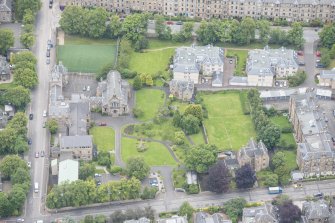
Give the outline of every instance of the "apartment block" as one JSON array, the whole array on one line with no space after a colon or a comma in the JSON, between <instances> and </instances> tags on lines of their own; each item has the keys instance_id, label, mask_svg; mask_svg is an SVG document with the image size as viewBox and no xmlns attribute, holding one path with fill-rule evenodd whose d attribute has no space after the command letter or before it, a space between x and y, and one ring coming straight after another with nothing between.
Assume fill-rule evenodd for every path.
<instances>
[{"instance_id":1,"label":"apartment block","mask_svg":"<svg viewBox=\"0 0 335 223\"><path fill-rule=\"evenodd\" d=\"M335 0L250 0L171 0L88 0L61 0L60 4L64 6L69 5L79 5L85 7L103 7L110 11L122 13L129 13L133 11L158 12L158 13L169 16L173 16L182 15L190 17L197 17L205 19L216 18L242 18L247 16L255 19L262 18L274 19L283 18L290 22L295 21L302 21L309 22L316 19L319 19L325 22L334 21L335 17Z\"/></svg>"}]
</instances>

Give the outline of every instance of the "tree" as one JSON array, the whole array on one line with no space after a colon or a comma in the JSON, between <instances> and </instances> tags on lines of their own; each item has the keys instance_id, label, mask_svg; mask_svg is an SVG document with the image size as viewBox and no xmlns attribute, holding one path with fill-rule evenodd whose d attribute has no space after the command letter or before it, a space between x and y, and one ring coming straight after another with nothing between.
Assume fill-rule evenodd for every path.
<instances>
[{"instance_id":1,"label":"tree","mask_svg":"<svg viewBox=\"0 0 335 223\"><path fill-rule=\"evenodd\" d=\"M33 88L38 84L38 80L37 73L33 70L26 68L24 69L15 69L14 72L14 79L15 83L22 86L26 88L32 89Z\"/></svg>"},{"instance_id":2,"label":"tree","mask_svg":"<svg viewBox=\"0 0 335 223\"><path fill-rule=\"evenodd\" d=\"M84 219L84 223L95 223L94 218L92 215L86 215Z\"/></svg>"},{"instance_id":3,"label":"tree","mask_svg":"<svg viewBox=\"0 0 335 223\"><path fill-rule=\"evenodd\" d=\"M275 28L270 31L270 36L269 43L276 44L286 45L287 43L287 33L286 31L279 28Z\"/></svg>"},{"instance_id":4,"label":"tree","mask_svg":"<svg viewBox=\"0 0 335 223\"><path fill-rule=\"evenodd\" d=\"M287 36L288 42L297 48L300 49L302 48L305 40L304 39L303 34L303 30L302 25L298 22L294 22L293 24L292 22L291 29L288 31Z\"/></svg>"},{"instance_id":5,"label":"tree","mask_svg":"<svg viewBox=\"0 0 335 223\"><path fill-rule=\"evenodd\" d=\"M20 154L25 152L29 150L29 149L26 138L23 136L18 135L15 140L14 142L13 149L17 155L19 152Z\"/></svg>"},{"instance_id":6,"label":"tree","mask_svg":"<svg viewBox=\"0 0 335 223\"><path fill-rule=\"evenodd\" d=\"M35 42L35 38L33 33L31 32L27 32L23 33L20 37L20 41L25 47L29 49L33 46Z\"/></svg>"},{"instance_id":7,"label":"tree","mask_svg":"<svg viewBox=\"0 0 335 223\"><path fill-rule=\"evenodd\" d=\"M94 164L92 163L84 163L80 165L79 170L79 179L84 180L85 180L90 177L94 177L95 172L96 168Z\"/></svg>"},{"instance_id":8,"label":"tree","mask_svg":"<svg viewBox=\"0 0 335 223\"><path fill-rule=\"evenodd\" d=\"M268 187L273 187L278 186L278 175L276 174L271 174L273 173L269 174L266 177L264 181L264 185Z\"/></svg>"},{"instance_id":9,"label":"tree","mask_svg":"<svg viewBox=\"0 0 335 223\"><path fill-rule=\"evenodd\" d=\"M26 137L27 131L27 126L28 120L26 114L22 112L17 112L7 125L6 129L8 128L12 129L16 132L15 135L18 136Z\"/></svg>"},{"instance_id":10,"label":"tree","mask_svg":"<svg viewBox=\"0 0 335 223\"><path fill-rule=\"evenodd\" d=\"M35 23L35 16L31 10L30 9L26 9L24 13L24 14L22 22L25 26L26 25L31 24L31 25Z\"/></svg>"},{"instance_id":11,"label":"tree","mask_svg":"<svg viewBox=\"0 0 335 223\"><path fill-rule=\"evenodd\" d=\"M243 18L238 28L238 33L233 40L236 43L240 45L250 44L254 39L255 37L256 24L254 20L253 19L249 17L244 17L246 18Z\"/></svg>"},{"instance_id":12,"label":"tree","mask_svg":"<svg viewBox=\"0 0 335 223\"><path fill-rule=\"evenodd\" d=\"M23 109L30 101L30 91L27 89L21 86L15 86L17 87L9 88L3 95L3 101L7 103L9 103L14 106L18 109Z\"/></svg>"},{"instance_id":13,"label":"tree","mask_svg":"<svg viewBox=\"0 0 335 223\"><path fill-rule=\"evenodd\" d=\"M276 126L272 124L269 124L263 128L258 135L258 140L264 141L263 142L268 149L272 148L279 142L281 134L281 129Z\"/></svg>"},{"instance_id":14,"label":"tree","mask_svg":"<svg viewBox=\"0 0 335 223\"><path fill-rule=\"evenodd\" d=\"M173 115L173 118L172 122L175 127L181 127L182 123L182 116L179 111L180 110L176 110Z\"/></svg>"},{"instance_id":15,"label":"tree","mask_svg":"<svg viewBox=\"0 0 335 223\"><path fill-rule=\"evenodd\" d=\"M253 187L257 179L256 178L256 174L250 164L246 164L244 165L236 171L236 175L235 178L237 187L241 189L244 189Z\"/></svg>"},{"instance_id":16,"label":"tree","mask_svg":"<svg viewBox=\"0 0 335 223\"><path fill-rule=\"evenodd\" d=\"M198 118L200 122L203 120L203 115L202 106L199 104L191 104L187 106L184 113L185 116L189 115L189 114L194 116L194 117Z\"/></svg>"},{"instance_id":17,"label":"tree","mask_svg":"<svg viewBox=\"0 0 335 223\"><path fill-rule=\"evenodd\" d=\"M333 44L333 45L329 52L331 59L335 59L335 44Z\"/></svg>"},{"instance_id":18,"label":"tree","mask_svg":"<svg viewBox=\"0 0 335 223\"><path fill-rule=\"evenodd\" d=\"M295 75L291 76L288 77L289 86L291 87L295 87L301 85L305 80L307 76L305 71L298 71Z\"/></svg>"},{"instance_id":19,"label":"tree","mask_svg":"<svg viewBox=\"0 0 335 223\"><path fill-rule=\"evenodd\" d=\"M0 164L0 172L1 172L3 177L11 177L11 175L15 173L19 168L25 169L27 170L28 168L27 163L18 156L16 155L8 155L4 157Z\"/></svg>"},{"instance_id":20,"label":"tree","mask_svg":"<svg viewBox=\"0 0 335 223\"><path fill-rule=\"evenodd\" d=\"M226 192L228 191L231 179L231 177L228 169L223 161L218 161L217 163L210 167L208 172L209 172L208 182L207 182L209 190L213 192L219 193Z\"/></svg>"},{"instance_id":21,"label":"tree","mask_svg":"<svg viewBox=\"0 0 335 223\"><path fill-rule=\"evenodd\" d=\"M14 36L13 31L12 31L9 29L1 29L0 32L0 54L5 55L6 55L7 50L14 45Z\"/></svg>"},{"instance_id":22,"label":"tree","mask_svg":"<svg viewBox=\"0 0 335 223\"><path fill-rule=\"evenodd\" d=\"M293 204L291 200L284 202L283 204L278 206L279 222L280 223L288 223L299 222L301 217L301 211L299 207Z\"/></svg>"},{"instance_id":23,"label":"tree","mask_svg":"<svg viewBox=\"0 0 335 223\"><path fill-rule=\"evenodd\" d=\"M131 177L135 177L140 180L142 180L148 175L150 171L150 167L149 166L144 160L142 157L135 157L127 160L127 164L126 171L128 176Z\"/></svg>"},{"instance_id":24,"label":"tree","mask_svg":"<svg viewBox=\"0 0 335 223\"><path fill-rule=\"evenodd\" d=\"M179 42L183 42L187 40L190 40L192 36L192 33L194 24L190 22L187 22L183 24L183 28L182 29L178 34L174 34L172 37L173 40Z\"/></svg>"},{"instance_id":25,"label":"tree","mask_svg":"<svg viewBox=\"0 0 335 223\"><path fill-rule=\"evenodd\" d=\"M247 202L246 201L244 198L234 198L224 203L223 207L224 213L226 213L233 222L237 222L240 217L242 216L243 210Z\"/></svg>"},{"instance_id":26,"label":"tree","mask_svg":"<svg viewBox=\"0 0 335 223\"><path fill-rule=\"evenodd\" d=\"M145 82L146 85L149 86L153 86L153 79L151 75L147 75Z\"/></svg>"},{"instance_id":27,"label":"tree","mask_svg":"<svg viewBox=\"0 0 335 223\"><path fill-rule=\"evenodd\" d=\"M155 15L155 31L158 36L158 38L163 40L167 40L171 39L172 35L171 34L171 28L165 25L165 20L163 16L159 15Z\"/></svg>"},{"instance_id":28,"label":"tree","mask_svg":"<svg viewBox=\"0 0 335 223\"><path fill-rule=\"evenodd\" d=\"M30 180L30 174L28 170L24 168L21 167L17 169L11 176L11 181L13 185L16 184L23 184L28 182L29 184Z\"/></svg>"},{"instance_id":29,"label":"tree","mask_svg":"<svg viewBox=\"0 0 335 223\"><path fill-rule=\"evenodd\" d=\"M181 216L187 216L187 217L189 221L190 219L191 218L194 211L193 207L186 201L184 202L183 202L178 211L178 215Z\"/></svg>"},{"instance_id":30,"label":"tree","mask_svg":"<svg viewBox=\"0 0 335 223\"><path fill-rule=\"evenodd\" d=\"M112 15L110 18L110 22L108 24L106 28L106 34L108 38L114 39L118 38L121 34L122 30L122 24L118 15Z\"/></svg>"},{"instance_id":31,"label":"tree","mask_svg":"<svg viewBox=\"0 0 335 223\"><path fill-rule=\"evenodd\" d=\"M19 66L20 63L23 62L33 64L28 66L30 67L27 68L34 70L35 72L35 69L32 69L31 66L34 67L36 65L37 61L36 57L34 55L31 51L25 51L18 53L14 54L11 58L11 63L15 65L15 69L19 69L16 67ZM22 66L20 68L26 68L28 67Z\"/></svg>"},{"instance_id":32,"label":"tree","mask_svg":"<svg viewBox=\"0 0 335 223\"><path fill-rule=\"evenodd\" d=\"M326 25L325 25L321 31L322 32L319 32L320 41L322 45L323 46L327 48L331 48L335 43L335 23L330 24Z\"/></svg>"},{"instance_id":33,"label":"tree","mask_svg":"<svg viewBox=\"0 0 335 223\"><path fill-rule=\"evenodd\" d=\"M142 87L142 82L140 77L138 76L140 75L136 75L133 82L133 86L134 90L140 90Z\"/></svg>"},{"instance_id":34,"label":"tree","mask_svg":"<svg viewBox=\"0 0 335 223\"><path fill-rule=\"evenodd\" d=\"M14 185L10 193L9 194L8 199L11 205L11 207L15 210L19 211L22 207L24 203L26 198L26 194L23 188L18 185Z\"/></svg>"},{"instance_id":35,"label":"tree","mask_svg":"<svg viewBox=\"0 0 335 223\"><path fill-rule=\"evenodd\" d=\"M185 143L185 137L184 132L180 131L176 131L178 132L175 132L174 137L174 141L176 145L181 145Z\"/></svg>"},{"instance_id":36,"label":"tree","mask_svg":"<svg viewBox=\"0 0 335 223\"><path fill-rule=\"evenodd\" d=\"M15 141L17 137L16 135L17 133L15 129L10 128L6 127L4 130L0 131L0 154L2 155L13 154L17 152L14 148Z\"/></svg>"},{"instance_id":37,"label":"tree","mask_svg":"<svg viewBox=\"0 0 335 223\"><path fill-rule=\"evenodd\" d=\"M58 124L57 120L53 118L54 119L49 119L46 124L46 126L48 129L50 133L51 134L55 134L58 130Z\"/></svg>"},{"instance_id":38,"label":"tree","mask_svg":"<svg viewBox=\"0 0 335 223\"><path fill-rule=\"evenodd\" d=\"M72 34L81 34L84 26L85 19L85 12L83 8L78 6L67 6L63 12L59 23L62 29L65 33Z\"/></svg>"},{"instance_id":39,"label":"tree","mask_svg":"<svg viewBox=\"0 0 335 223\"><path fill-rule=\"evenodd\" d=\"M106 23L108 15L107 11L103 8L99 7L98 8L91 10L85 10L85 24L87 36L93 38L102 38L106 31Z\"/></svg>"},{"instance_id":40,"label":"tree","mask_svg":"<svg viewBox=\"0 0 335 223\"><path fill-rule=\"evenodd\" d=\"M134 13L136 14L131 14L127 16L124 20L122 24L122 34L123 32L125 38L129 40L133 43L135 43L140 37L145 35L147 28L147 22L148 16L146 14L142 14Z\"/></svg>"},{"instance_id":41,"label":"tree","mask_svg":"<svg viewBox=\"0 0 335 223\"><path fill-rule=\"evenodd\" d=\"M107 223L107 219L105 215L100 215L102 214L95 216L95 220L94 218L95 223Z\"/></svg>"},{"instance_id":42,"label":"tree","mask_svg":"<svg viewBox=\"0 0 335 223\"><path fill-rule=\"evenodd\" d=\"M284 183L288 180L284 178L288 175L290 171L287 166L286 163L285 155L283 152L279 151L280 152L275 153L272 159L271 163L273 167L274 173L278 175L278 178L281 183Z\"/></svg>"},{"instance_id":43,"label":"tree","mask_svg":"<svg viewBox=\"0 0 335 223\"><path fill-rule=\"evenodd\" d=\"M15 3L16 8L15 12L16 17L20 20L22 20L25 14L28 10L32 12L33 15L36 15L37 11L38 12L42 5L40 0L16 0L16 5Z\"/></svg>"},{"instance_id":44,"label":"tree","mask_svg":"<svg viewBox=\"0 0 335 223\"><path fill-rule=\"evenodd\" d=\"M216 162L217 158L217 147L214 145L207 144L205 145L201 145L194 147L191 148L188 152L185 159L185 164L188 169L197 171L199 173L203 173L207 172L208 168Z\"/></svg>"},{"instance_id":45,"label":"tree","mask_svg":"<svg viewBox=\"0 0 335 223\"><path fill-rule=\"evenodd\" d=\"M11 215L13 210L12 211L12 207L8 199L7 193L6 195L4 192L0 192L0 217L7 217Z\"/></svg>"},{"instance_id":46,"label":"tree","mask_svg":"<svg viewBox=\"0 0 335 223\"><path fill-rule=\"evenodd\" d=\"M200 122L199 119L194 116L190 114L189 115L183 116L181 120L181 124L180 127L184 130L186 134L190 135L191 134L195 134L199 132L200 131L199 124L200 126Z\"/></svg>"},{"instance_id":47,"label":"tree","mask_svg":"<svg viewBox=\"0 0 335 223\"><path fill-rule=\"evenodd\" d=\"M199 28L198 28L196 32L197 34L197 39L204 44L213 44L219 41L220 39L219 33L221 30L220 26L220 22L217 20L213 20L209 22L205 21L202 21Z\"/></svg>"},{"instance_id":48,"label":"tree","mask_svg":"<svg viewBox=\"0 0 335 223\"><path fill-rule=\"evenodd\" d=\"M259 37L261 42L267 44L268 44L270 36L270 31L271 31L270 27L271 23L267 20L261 19L263 20L258 20L256 23L256 25L259 31Z\"/></svg>"},{"instance_id":49,"label":"tree","mask_svg":"<svg viewBox=\"0 0 335 223\"><path fill-rule=\"evenodd\" d=\"M329 66L331 62L331 58L330 51L327 49L323 49L325 50L321 50L321 57L320 62L326 67L328 67Z\"/></svg>"}]
</instances>

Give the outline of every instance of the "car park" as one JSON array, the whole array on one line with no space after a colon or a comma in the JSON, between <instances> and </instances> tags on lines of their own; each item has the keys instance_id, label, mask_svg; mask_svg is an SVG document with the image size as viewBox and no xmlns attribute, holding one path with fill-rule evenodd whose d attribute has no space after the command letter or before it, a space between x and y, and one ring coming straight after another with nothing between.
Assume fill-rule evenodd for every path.
<instances>
[{"instance_id":1,"label":"car park","mask_svg":"<svg viewBox=\"0 0 335 223\"><path fill-rule=\"evenodd\" d=\"M33 114L31 112L29 115L29 120L33 120Z\"/></svg>"}]
</instances>

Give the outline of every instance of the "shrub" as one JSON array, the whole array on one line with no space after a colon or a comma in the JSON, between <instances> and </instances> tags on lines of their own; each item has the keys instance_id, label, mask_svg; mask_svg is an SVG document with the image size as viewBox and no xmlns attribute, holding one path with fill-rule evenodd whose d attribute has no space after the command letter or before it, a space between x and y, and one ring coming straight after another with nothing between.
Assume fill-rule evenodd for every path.
<instances>
[{"instance_id":1,"label":"shrub","mask_svg":"<svg viewBox=\"0 0 335 223\"><path fill-rule=\"evenodd\" d=\"M138 152L143 152L147 150L148 148L145 141L140 140L139 142L138 140L137 149Z\"/></svg>"},{"instance_id":2,"label":"shrub","mask_svg":"<svg viewBox=\"0 0 335 223\"><path fill-rule=\"evenodd\" d=\"M114 174L119 173L121 173L123 169L121 168L123 167L117 166L112 166L110 169L110 173Z\"/></svg>"},{"instance_id":3,"label":"shrub","mask_svg":"<svg viewBox=\"0 0 335 223\"><path fill-rule=\"evenodd\" d=\"M291 127L285 127L281 129L281 132L284 133L292 133L293 132L293 128Z\"/></svg>"},{"instance_id":4,"label":"shrub","mask_svg":"<svg viewBox=\"0 0 335 223\"><path fill-rule=\"evenodd\" d=\"M198 184L191 184L187 186L186 190L188 194L198 194L200 192Z\"/></svg>"},{"instance_id":5,"label":"shrub","mask_svg":"<svg viewBox=\"0 0 335 223\"><path fill-rule=\"evenodd\" d=\"M141 195L141 199L145 200L148 199L153 199L155 198L158 191L158 188L156 187L149 187L151 188L145 187Z\"/></svg>"},{"instance_id":6,"label":"shrub","mask_svg":"<svg viewBox=\"0 0 335 223\"><path fill-rule=\"evenodd\" d=\"M137 108L133 108L133 113L135 118L139 118L139 117L143 116L144 113L141 109Z\"/></svg>"}]
</instances>

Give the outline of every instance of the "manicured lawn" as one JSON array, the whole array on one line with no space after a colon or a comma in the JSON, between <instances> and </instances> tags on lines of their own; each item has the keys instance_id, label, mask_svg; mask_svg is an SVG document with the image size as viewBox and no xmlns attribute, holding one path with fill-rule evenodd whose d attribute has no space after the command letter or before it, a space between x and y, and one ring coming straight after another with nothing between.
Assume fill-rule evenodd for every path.
<instances>
[{"instance_id":1,"label":"manicured lawn","mask_svg":"<svg viewBox=\"0 0 335 223\"><path fill-rule=\"evenodd\" d=\"M113 129L109 127L94 127L90 130L90 134L93 135L93 141L96 146L97 144L97 149L100 151L105 151L103 152L109 151L113 151L115 146L115 133Z\"/></svg>"},{"instance_id":2,"label":"manicured lawn","mask_svg":"<svg viewBox=\"0 0 335 223\"><path fill-rule=\"evenodd\" d=\"M171 105L176 107L179 111L182 115L183 114L185 110L189 104L190 103L185 102L173 101Z\"/></svg>"},{"instance_id":3,"label":"manicured lawn","mask_svg":"<svg viewBox=\"0 0 335 223\"><path fill-rule=\"evenodd\" d=\"M122 139L122 159L125 161L131 157L142 156L147 163L151 166L164 165L174 166L176 163L174 159L172 157L168 150L163 144L155 142L146 142L146 144L148 148L146 151L142 152L138 152L137 149L137 141L138 140L124 137Z\"/></svg>"},{"instance_id":4,"label":"manicured lawn","mask_svg":"<svg viewBox=\"0 0 335 223\"><path fill-rule=\"evenodd\" d=\"M108 39L93 39L76 36L69 35L65 35L65 45L100 45L98 44L105 45L116 45L116 40Z\"/></svg>"},{"instance_id":5,"label":"manicured lawn","mask_svg":"<svg viewBox=\"0 0 335 223\"><path fill-rule=\"evenodd\" d=\"M142 89L136 92L136 108L141 109L143 112L143 116L139 117L140 120L144 121L148 120L153 119L161 106L163 106L165 98L165 94L163 91L155 89Z\"/></svg>"},{"instance_id":6,"label":"manicured lawn","mask_svg":"<svg viewBox=\"0 0 335 223\"><path fill-rule=\"evenodd\" d=\"M57 46L57 61L62 61L64 65L68 68L69 71L74 72L84 72L93 73L97 72L101 69L107 64L114 62L115 58L116 50L116 45L103 45L99 44L97 45L69 45Z\"/></svg>"},{"instance_id":7,"label":"manicured lawn","mask_svg":"<svg viewBox=\"0 0 335 223\"><path fill-rule=\"evenodd\" d=\"M165 40L153 39L149 39L149 49L153 49L169 47L174 47L185 46L189 46L193 43L189 41L187 42L176 42L169 40L163 41Z\"/></svg>"},{"instance_id":8,"label":"manicured lawn","mask_svg":"<svg viewBox=\"0 0 335 223\"><path fill-rule=\"evenodd\" d=\"M175 49L173 48L168 48L170 49L165 49L154 51L140 53L134 52L131 54L129 67L131 71L132 70L136 71L139 73L145 73L149 74L153 76L157 74L157 72L161 71L165 71L169 65L169 63L170 57L174 55Z\"/></svg>"},{"instance_id":9,"label":"manicured lawn","mask_svg":"<svg viewBox=\"0 0 335 223\"><path fill-rule=\"evenodd\" d=\"M201 131L199 133L191 135L189 135L195 145L198 145L205 144L204 136L203 135Z\"/></svg>"},{"instance_id":10,"label":"manicured lawn","mask_svg":"<svg viewBox=\"0 0 335 223\"><path fill-rule=\"evenodd\" d=\"M297 168L296 159L296 151L294 150L291 151L287 150L281 150L285 155L285 163L288 168L288 169L293 170L295 170Z\"/></svg>"},{"instance_id":11,"label":"manicured lawn","mask_svg":"<svg viewBox=\"0 0 335 223\"><path fill-rule=\"evenodd\" d=\"M207 108L208 112L208 118L204 121L207 132L209 139L209 143L214 144L218 146L220 150L237 150L247 143L251 137L255 137L256 135L250 116L244 115L242 109L239 94L239 92L220 92L215 94L203 94L202 97Z\"/></svg>"},{"instance_id":12,"label":"manicured lawn","mask_svg":"<svg viewBox=\"0 0 335 223\"><path fill-rule=\"evenodd\" d=\"M246 50L235 50L229 49L228 48L226 57L234 57L237 59L237 63L235 69L234 75L239 76L246 76L245 70L247 57L248 57L248 51Z\"/></svg>"},{"instance_id":13,"label":"manicured lawn","mask_svg":"<svg viewBox=\"0 0 335 223\"><path fill-rule=\"evenodd\" d=\"M275 116L270 118L271 122L272 122L277 125L281 128L289 128L291 127L291 123L289 121L287 117L283 116Z\"/></svg>"},{"instance_id":14,"label":"manicured lawn","mask_svg":"<svg viewBox=\"0 0 335 223\"><path fill-rule=\"evenodd\" d=\"M0 90L8 90L8 89L16 87L16 86L13 82L11 83L1 83L0 86Z\"/></svg>"}]
</instances>

